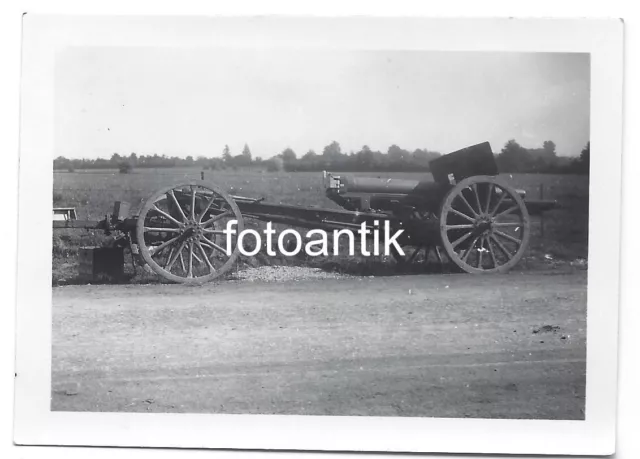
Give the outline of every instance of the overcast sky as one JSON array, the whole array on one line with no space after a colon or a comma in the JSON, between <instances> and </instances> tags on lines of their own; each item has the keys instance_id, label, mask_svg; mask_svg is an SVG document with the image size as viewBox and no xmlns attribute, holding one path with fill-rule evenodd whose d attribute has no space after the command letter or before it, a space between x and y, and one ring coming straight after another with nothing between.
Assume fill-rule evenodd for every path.
<instances>
[{"instance_id":1,"label":"overcast sky","mask_svg":"<svg viewBox=\"0 0 640 459\"><path fill-rule=\"evenodd\" d=\"M526 147L539 147L545 139L555 141L559 155L577 155L589 139L589 54L392 51L283 50L132 48L71 48L60 53L56 62L56 123L55 154L73 158L110 157L113 153L162 154L180 156L221 156L225 143L238 155L246 142L254 155L268 158L290 146L299 156L312 148L320 154L324 146L336 139L345 153L366 146L385 152L392 143L409 150L423 147L443 153L488 140L496 153L512 137Z\"/></svg>"}]
</instances>

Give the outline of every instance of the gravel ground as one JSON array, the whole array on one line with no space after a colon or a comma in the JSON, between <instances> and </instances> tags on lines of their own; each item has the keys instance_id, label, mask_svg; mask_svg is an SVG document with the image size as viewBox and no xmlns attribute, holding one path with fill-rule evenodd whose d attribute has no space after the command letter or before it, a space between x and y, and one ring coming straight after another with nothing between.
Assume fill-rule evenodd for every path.
<instances>
[{"instance_id":1,"label":"gravel ground","mask_svg":"<svg viewBox=\"0 0 640 459\"><path fill-rule=\"evenodd\" d=\"M249 268L239 271L235 277L239 280L252 282L256 281L265 282L275 282L296 281L318 279L344 279L352 277L347 275L331 272L326 272L319 268L315 268L292 266L260 266L262 267Z\"/></svg>"},{"instance_id":2,"label":"gravel ground","mask_svg":"<svg viewBox=\"0 0 640 459\"><path fill-rule=\"evenodd\" d=\"M242 274L250 279L191 286L170 284L69 286L53 289L52 346L52 411L85 411L189 413L282 414L330 416L409 416L529 419L584 419L586 359L586 272L491 275L413 275L351 278L307 268L272 267L248 269Z\"/></svg>"}]
</instances>

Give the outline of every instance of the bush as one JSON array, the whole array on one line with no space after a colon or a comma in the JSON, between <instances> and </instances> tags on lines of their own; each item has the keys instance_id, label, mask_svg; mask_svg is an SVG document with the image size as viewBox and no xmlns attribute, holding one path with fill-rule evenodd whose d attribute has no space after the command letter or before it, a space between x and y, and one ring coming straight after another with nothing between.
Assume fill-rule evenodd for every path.
<instances>
[{"instance_id":1,"label":"bush","mask_svg":"<svg viewBox=\"0 0 640 459\"><path fill-rule=\"evenodd\" d=\"M283 170L283 166L284 164L282 159L278 157L275 157L265 161L267 167L267 171L270 172L278 172Z\"/></svg>"},{"instance_id":2,"label":"bush","mask_svg":"<svg viewBox=\"0 0 640 459\"><path fill-rule=\"evenodd\" d=\"M71 173L75 172L75 168L71 165L70 165L67 170L69 170L67 171Z\"/></svg>"},{"instance_id":3,"label":"bush","mask_svg":"<svg viewBox=\"0 0 640 459\"><path fill-rule=\"evenodd\" d=\"M74 247L72 243L70 243L70 238L54 234L53 237L52 253L53 257L66 258L72 256L77 255L77 247Z\"/></svg>"},{"instance_id":4,"label":"bush","mask_svg":"<svg viewBox=\"0 0 640 459\"><path fill-rule=\"evenodd\" d=\"M133 168L131 164L127 161L123 161L118 164L119 171L120 173L125 174L130 172Z\"/></svg>"}]
</instances>

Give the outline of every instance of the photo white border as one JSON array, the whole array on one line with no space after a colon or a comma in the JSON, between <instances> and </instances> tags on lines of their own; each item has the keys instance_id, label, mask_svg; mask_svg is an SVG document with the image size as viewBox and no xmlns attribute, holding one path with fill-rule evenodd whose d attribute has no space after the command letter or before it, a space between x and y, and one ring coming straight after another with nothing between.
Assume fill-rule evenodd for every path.
<instances>
[{"instance_id":1,"label":"photo white border","mask_svg":"<svg viewBox=\"0 0 640 459\"><path fill-rule=\"evenodd\" d=\"M544 19L294 18L273 17L251 18L28 16L23 17L23 62L22 66L18 252L15 428L14 437L17 444L183 447L296 450L381 451L518 454L612 454L615 442L618 295L619 273L623 25L620 20L576 19ZM563 421L241 415L104 413L50 412L51 371L51 207L54 116L54 63L56 52L68 46L291 47L294 42L296 48L454 50L541 52L591 52L591 154L587 345L586 421Z\"/></svg>"}]
</instances>

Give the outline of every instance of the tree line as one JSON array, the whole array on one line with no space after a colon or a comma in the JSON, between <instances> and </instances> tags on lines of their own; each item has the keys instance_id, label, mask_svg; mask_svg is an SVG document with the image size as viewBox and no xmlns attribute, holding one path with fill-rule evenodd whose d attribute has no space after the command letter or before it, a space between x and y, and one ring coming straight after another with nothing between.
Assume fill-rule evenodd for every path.
<instances>
[{"instance_id":1,"label":"tree line","mask_svg":"<svg viewBox=\"0 0 640 459\"><path fill-rule=\"evenodd\" d=\"M438 152L426 149L406 150L394 144L389 147L386 152L375 151L365 145L357 151L344 152L336 140L325 146L320 154L311 149L299 157L293 149L287 147L279 154L265 160L260 157L254 157L246 143L240 155L233 155L228 145L224 147L221 157L190 156L182 157L159 155L139 155L135 153L125 156L115 153L108 159L69 159L62 156L54 159L54 170L117 169L122 173L127 173L136 168L153 168L198 167L204 169L218 170L251 168L272 171L316 171L329 170L349 172L400 172L407 171L416 172L429 171L429 162L442 155ZM499 153L494 155L500 172L545 173L571 173L588 174L589 168L590 143L586 145L578 157L573 158L557 156L555 143L549 140L544 142L541 148L525 148L512 139L507 142Z\"/></svg>"},{"instance_id":2,"label":"tree line","mask_svg":"<svg viewBox=\"0 0 640 459\"><path fill-rule=\"evenodd\" d=\"M505 144L500 153L495 156L499 171L504 172L539 173L582 174L589 174L590 142L582 149L580 155L576 157L561 157L557 156L555 143L550 140L543 142L542 148L532 148L528 149L523 147L512 139Z\"/></svg>"}]
</instances>

